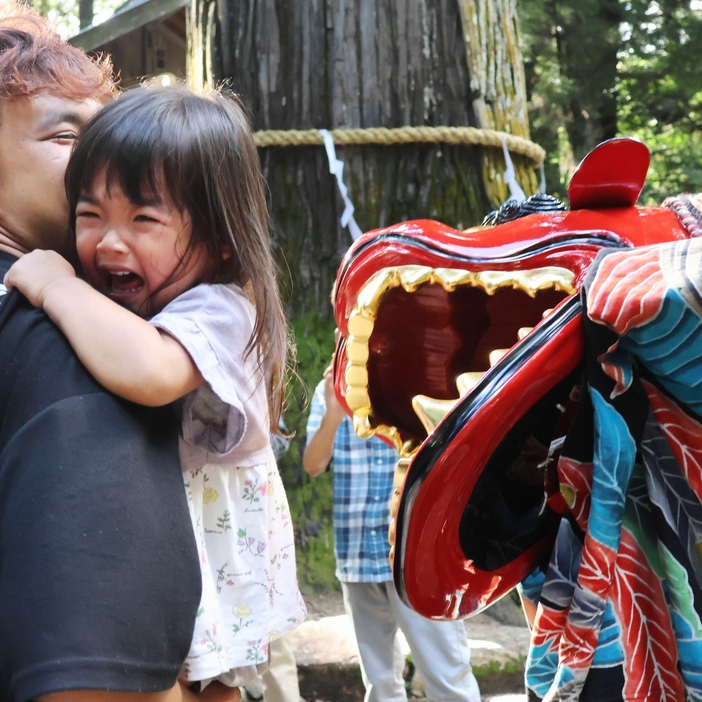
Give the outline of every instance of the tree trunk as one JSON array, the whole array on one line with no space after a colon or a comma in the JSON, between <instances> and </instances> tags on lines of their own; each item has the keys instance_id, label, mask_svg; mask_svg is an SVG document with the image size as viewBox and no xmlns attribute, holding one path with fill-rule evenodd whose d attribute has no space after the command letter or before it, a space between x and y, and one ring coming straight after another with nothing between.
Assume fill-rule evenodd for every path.
<instances>
[{"instance_id":1,"label":"tree trunk","mask_svg":"<svg viewBox=\"0 0 702 702\"><path fill-rule=\"evenodd\" d=\"M466 53L474 107L480 127L506 132L529 139L529 132L526 82L522 57L519 46L516 0L458 0L464 30ZM504 156L498 151L489 148L483 155L483 176L492 203L502 203L508 198L509 192L501 176L505 168ZM536 192L536 183L532 163L524 157L512 155L518 178L527 194Z\"/></svg>"},{"instance_id":2,"label":"tree trunk","mask_svg":"<svg viewBox=\"0 0 702 702\"><path fill-rule=\"evenodd\" d=\"M499 0L474 6L461 0L192 0L189 54L189 78L194 85L213 85L225 80L244 98L256 130L420 126L461 126L490 127L528 136L521 59L518 53L513 9L511 0ZM406 145L337 147L337 156L345 162L344 178L356 210L355 218L363 231L408 219L433 218L459 228L476 225L487 212L506 198L507 190L496 175L505 169L501 152L495 149L484 172L483 150L472 145L414 144ZM338 222L343 206L323 148L314 146L271 147L260 150L264 173L270 189L274 241L285 260L295 287L290 302L297 313L312 302L321 309L328 309L328 298L338 264L352 240ZM464 27L471 24L474 12L476 29L467 39L485 44L467 54ZM517 158L523 182L527 180L523 159ZM470 76L469 67L477 63L483 67ZM498 181L498 188L486 188L486 180ZM524 190L533 191L533 180L523 183ZM522 107L514 97L521 91Z\"/></svg>"}]
</instances>

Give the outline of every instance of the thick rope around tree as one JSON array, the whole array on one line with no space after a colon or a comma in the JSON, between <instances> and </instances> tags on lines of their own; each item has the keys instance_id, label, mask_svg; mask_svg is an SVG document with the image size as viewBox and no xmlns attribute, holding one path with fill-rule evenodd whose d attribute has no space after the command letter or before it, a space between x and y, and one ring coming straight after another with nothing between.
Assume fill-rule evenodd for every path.
<instances>
[{"instance_id":1,"label":"thick rope around tree","mask_svg":"<svg viewBox=\"0 0 702 702\"><path fill-rule=\"evenodd\" d=\"M537 167L545 160L545 152L543 148L527 139L495 130L466 127L408 127L398 128L335 129L330 131L336 145L340 146L349 145L374 144L384 145L418 143L472 144L496 148L501 148L505 136L508 150L512 153L521 154L532 160ZM323 137L317 129L309 130L267 130L255 132L254 136L256 145L261 148L279 146L324 145Z\"/></svg>"}]
</instances>

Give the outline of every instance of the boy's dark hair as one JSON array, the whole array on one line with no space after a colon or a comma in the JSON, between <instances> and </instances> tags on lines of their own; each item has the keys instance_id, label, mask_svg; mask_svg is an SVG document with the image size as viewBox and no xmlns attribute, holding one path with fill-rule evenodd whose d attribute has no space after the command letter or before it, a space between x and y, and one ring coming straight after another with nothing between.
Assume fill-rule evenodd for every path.
<instances>
[{"instance_id":1,"label":"boy's dark hair","mask_svg":"<svg viewBox=\"0 0 702 702\"><path fill-rule=\"evenodd\" d=\"M75 233L75 209L81 194L90 192L97 177L104 172L107 187L118 187L135 205L152 201L165 188L179 211L188 213L192 223L192 239L178 265L161 287L165 287L174 281L193 252L204 247L214 265L212 278L200 282L237 284L246 291L256 310L256 323L246 351L257 353L266 378L272 428L276 432L283 400L285 367L289 343L285 318L275 277L276 268L271 250L264 182L251 128L238 100L217 90L197 95L180 85L166 88L149 85L127 91L100 111L83 129L66 171L66 188L71 216L71 229ZM146 317L154 313L147 302L141 313Z\"/></svg>"},{"instance_id":2,"label":"boy's dark hair","mask_svg":"<svg viewBox=\"0 0 702 702\"><path fill-rule=\"evenodd\" d=\"M108 57L102 57L94 60L62 39L45 19L28 6L15 2L7 1L0 4L0 99L11 100L24 97L30 97L40 92L48 92L72 99L92 98L104 103L113 98L117 91L113 79L112 65Z\"/></svg>"}]
</instances>

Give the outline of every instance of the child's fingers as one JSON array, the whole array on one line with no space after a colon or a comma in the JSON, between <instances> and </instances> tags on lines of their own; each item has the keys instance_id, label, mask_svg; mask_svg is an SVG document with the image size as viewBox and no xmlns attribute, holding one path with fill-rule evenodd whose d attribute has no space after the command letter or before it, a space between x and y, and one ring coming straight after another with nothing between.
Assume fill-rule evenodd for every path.
<instances>
[{"instance_id":1,"label":"child's fingers","mask_svg":"<svg viewBox=\"0 0 702 702\"><path fill-rule=\"evenodd\" d=\"M3 283L8 289L8 290L21 285L24 271L24 265L21 258L18 261L13 264L4 276Z\"/></svg>"}]
</instances>

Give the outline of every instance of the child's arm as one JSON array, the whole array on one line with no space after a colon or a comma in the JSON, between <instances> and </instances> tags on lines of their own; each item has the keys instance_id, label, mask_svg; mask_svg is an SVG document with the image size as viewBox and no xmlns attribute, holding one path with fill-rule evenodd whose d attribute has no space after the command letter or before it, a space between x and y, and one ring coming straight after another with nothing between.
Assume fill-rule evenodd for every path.
<instances>
[{"instance_id":1,"label":"child's arm","mask_svg":"<svg viewBox=\"0 0 702 702\"><path fill-rule=\"evenodd\" d=\"M35 307L41 307L63 332L80 359L94 378L107 389L124 398L139 404L150 406L166 405L202 385L204 380L186 350L172 336L160 331L133 313L123 308L76 277L72 266L56 252L36 250L24 256L11 267L4 280L6 287L17 287Z\"/></svg>"}]
</instances>

